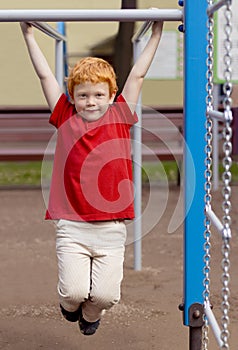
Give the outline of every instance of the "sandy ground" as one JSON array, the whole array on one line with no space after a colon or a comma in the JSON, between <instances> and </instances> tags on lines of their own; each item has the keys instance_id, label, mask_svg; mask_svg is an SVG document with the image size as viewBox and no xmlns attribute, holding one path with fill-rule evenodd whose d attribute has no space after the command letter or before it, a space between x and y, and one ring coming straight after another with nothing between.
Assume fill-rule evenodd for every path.
<instances>
[{"instance_id":1,"label":"sandy ground","mask_svg":"<svg viewBox=\"0 0 238 350\"><path fill-rule=\"evenodd\" d=\"M178 201L180 190L174 186L168 190L156 185L153 189L153 202L144 221L146 233L143 239L143 250L142 271L133 270L133 244L129 244L131 240L131 230L129 226L129 236L125 261L125 274L122 286L122 298L120 304L105 314L98 332L94 336L86 337L80 334L77 324L70 324L62 318L59 310L56 290L57 278L57 269L55 253L55 238L53 225L43 220L45 208L41 190L0 190L1 208L0 214L1 228L0 254L1 258L0 271L0 349L19 350L55 349L106 350L148 350L156 349L165 350L182 350L189 349L188 327L183 325L182 314L178 309L183 297L183 228L181 224L181 204L172 225L176 230L172 233L168 233L168 226ZM237 187L233 185L233 225L231 278L230 345L231 350L237 349L238 337L237 338L238 284L237 276L238 238L237 212L238 196ZM212 298L215 313L219 315L221 286L220 281L221 239L216 233L212 239ZM219 349L211 331L209 350ZM214 204L219 209L221 205L220 196L217 192L214 196ZM147 204L148 188L143 190L143 202Z\"/></svg>"}]
</instances>

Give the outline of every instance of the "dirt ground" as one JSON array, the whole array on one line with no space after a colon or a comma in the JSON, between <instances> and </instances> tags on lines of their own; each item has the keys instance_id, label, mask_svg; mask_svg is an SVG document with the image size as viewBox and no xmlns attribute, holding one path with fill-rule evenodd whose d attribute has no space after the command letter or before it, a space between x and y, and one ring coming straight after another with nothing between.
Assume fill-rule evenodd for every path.
<instances>
[{"instance_id":1,"label":"dirt ground","mask_svg":"<svg viewBox=\"0 0 238 350\"><path fill-rule=\"evenodd\" d=\"M33 350L44 349L53 350L58 349L79 350L148 350L156 349L165 350L182 350L189 349L188 327L183 325L182 314L178 309L183 297L183 233L181 204L177 205L180 191L176 186L167 188L158 185L152 188L154 200L145 221L147 235L143 237L142 271L135 271L133 267L133 244L129 244L131 239L131 227L129 227L129 236L126 254L121 303L106 313L96 334L90 337L86 337L80 334L77 324L68 323L60 315L56 290L57 278L57 269L55 253L54 225L43 220L45 208L41 190L0 190L1 206L0 217L1 227L0 255L1 259L0 270L0 349L13 350ZM238 194L237 187L233 185L233 212L233 229L231 267L231 294L230 327L231 332L230 345L231 350L237 349L237 341L238 281L237 277L238 237L237 213L238 209ZM220 282L221 240L218 234L214 234L212 241L212 296L214 307L214 312L219 314L221 286ZM177 230L168 232L169 223L176 207L178 207L173 226ZM214 204L219 212L221 204L220 194L216 193L214 197ZM209 350L218 349L211 330ZM147 202L148 188L143 190L143 201ZM155 216L160 217L152 229L147 224L153 225Z\"/></svg>"}]
</instances>

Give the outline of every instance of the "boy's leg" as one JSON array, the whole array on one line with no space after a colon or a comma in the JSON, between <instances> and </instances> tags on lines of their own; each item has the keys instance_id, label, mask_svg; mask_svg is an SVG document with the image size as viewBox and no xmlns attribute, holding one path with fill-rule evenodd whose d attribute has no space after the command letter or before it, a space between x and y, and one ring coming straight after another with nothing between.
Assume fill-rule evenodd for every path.
<instances>
[{"instance_id":1,"label":"boy's leg","mask_svg":"<svg viewBox=\"0 0 238 350\"><path fill-rule=\"evenodd\" d=\"M88 298L90 290L91 266L91 261L90 254L85 247L73 239L72 228L69 221L64 220L60 220L57 225L56 251L58 260L58 273L59 277L58 286L58 293L62 312L64 315L68 312L77 314L80 304Z\"/></svg>"},{"instance_id":2,"label":"boy's leg","mask_svg":"<svg viewBox=\"0 0 238 350\"><path fill-rule=\"evenodd\" d=\"M109 224L104 229L104 241L106 237L106 242L104 242L104 247L98 247L95 251L92 263L91 287L90 298L82 305L83 317L90 322L94 322L101 318L102 312L104 310L110 309L114 305L118 303L120 299L121 289L121 284L123 277L123 268L126 234L126 228L124 222L115 221L111 223L109 228Z\"/></svg>"}]
</instances>

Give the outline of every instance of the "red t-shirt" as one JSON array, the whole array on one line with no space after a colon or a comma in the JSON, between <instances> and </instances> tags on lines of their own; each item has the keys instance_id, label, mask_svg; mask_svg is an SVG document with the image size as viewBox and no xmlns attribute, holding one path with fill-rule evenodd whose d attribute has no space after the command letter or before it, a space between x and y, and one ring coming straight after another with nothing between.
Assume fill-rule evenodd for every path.
<instances>
[{"instance_id":1,"label":"red t-shirt","mask_svg":"<svg viewBox=\"0 0 238 350\"><path fill-rule=\"evenodd\" d=\"M62 94L50 118L50 122L58 129L57 142L55 154L48 209L46 213L46 219L63 219L81 221L100 221L118 219L133 219L134 215L131 150L130 139L130 128L137 120L136 114L132 114L122 95L118 97L116 101L99 120L92 122L85 121L76 111L74 105L69 102L66 95Z\"/></svg>"}]
</instances>

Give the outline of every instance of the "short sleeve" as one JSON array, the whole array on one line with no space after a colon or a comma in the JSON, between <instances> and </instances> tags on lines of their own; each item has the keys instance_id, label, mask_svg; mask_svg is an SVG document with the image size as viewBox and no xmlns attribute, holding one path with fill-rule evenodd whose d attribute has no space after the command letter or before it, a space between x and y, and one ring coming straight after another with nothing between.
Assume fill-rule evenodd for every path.
<instances>
[{"instance_id":1,"label":"short sleeve","mask_svg":"<svg viewBox=\"0 0 238 350\"><path fill-rule=\"evenodd\" d=\"M60 97L56 104L56 105L50 117L49 122L57 128L58 128L68 119L74 114L76 113L75 109L73 104L69 102L67 96L63 93Z\"/></svg>"},{"instance_id":2,"label":"short sleeve","mask_svg":"<svg viewBox=\"0 0 238 350\"><path fill-rule=\"evenodd\" d=\"M123 118L123 121L132 126L133 125L137 122L138 122L138 118L136 113L132 113L126 101L122 95L121 94L117 97L116 102L116 107L118 108L122 118Z\"/></svg>"}]
</instances>

